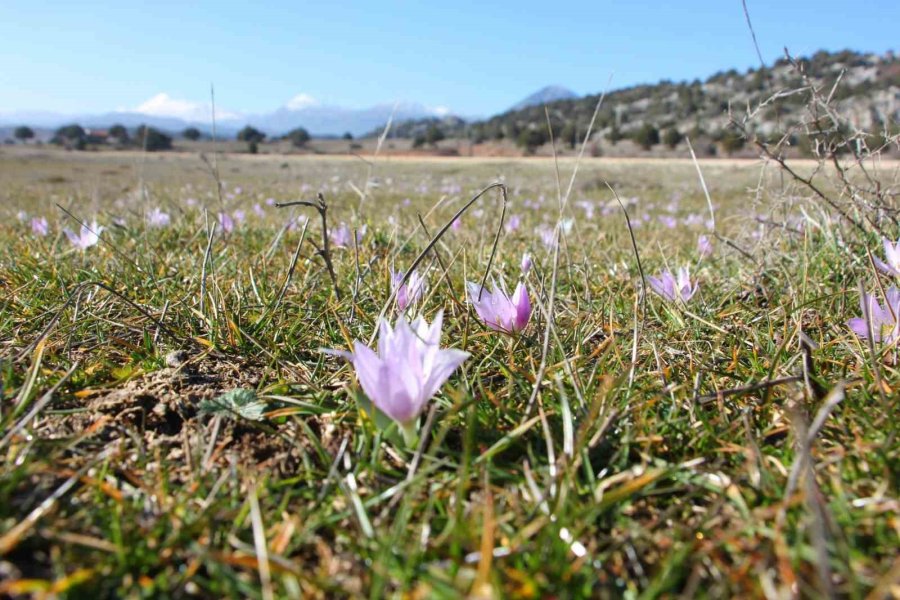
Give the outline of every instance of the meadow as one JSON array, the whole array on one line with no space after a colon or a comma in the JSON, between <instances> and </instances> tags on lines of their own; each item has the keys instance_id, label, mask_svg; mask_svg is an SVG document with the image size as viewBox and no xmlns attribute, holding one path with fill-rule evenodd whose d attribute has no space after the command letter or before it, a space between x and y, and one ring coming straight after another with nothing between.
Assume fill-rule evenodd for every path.
<instances>
[{"instance_id":1,"label":"meadow","mask_svg":"<svg viewBox=\"0 0 900 600\"><path fill-rule=\"evenodd\" d=\"M874 258L890 261L875 230L856 227L814 192L819 190L859 223L865 208L843 203L843 178L812 161L791 163L806 185L771 162L583 159L543 159L437 159L304 157L74 152L33 149L0 149L0 382L0 596L412 598L896 597L900 588L897 412L898 374L894 311L859 336L847 321L874 316L875 306L860 307L861 289L883 300L892 278L874 268ZM360 390L357 363L321 350L354 351L354 340L374 347L380 317L392 324L421 315L430 323L443 314L440 346L469 354L403 429ZM527 289L531 309L523 327L490 328L465 285L468 281ZM873 160L867 171L891 199L899 165ZM393 292L415 262L422 286L409 287L403 312ZM689 276L668 292L658 281L686 266ZM403 384L414 371L395 355ZM328 234L324 236L318 194L325 200ZM865 179L851 163L847 177Z\"/></svg>"}]
</instances>

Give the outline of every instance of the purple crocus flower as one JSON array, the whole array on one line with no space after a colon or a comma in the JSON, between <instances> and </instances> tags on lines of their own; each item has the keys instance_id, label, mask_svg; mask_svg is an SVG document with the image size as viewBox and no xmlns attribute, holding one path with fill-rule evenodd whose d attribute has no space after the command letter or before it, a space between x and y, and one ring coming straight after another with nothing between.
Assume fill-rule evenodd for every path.
<instances>
[{"instance_id":1,"label":"purple crocus flower","mask_svg":"<svg viewBox=\"0 0 900 600\"><path fill-rule=\"evenodd\" d=\"M31 219L31 229L33 234L38 236L43 237L47 236L49 232L49 228L48 221L43 217L35 217Z\"/></svg>"},{"instance_id":2,"label":"purple crocus flower","mask_svg":"<svg viewBox=\"0 0 900 600\"><path fill-rule=\"evenodd\" d=\"M523 330L528 324L532 310L527 290L523 282L519 282L511 298L495 284L490 292L475 283L467 282L467 288L469 299L484 324L491 329L507 333L514 333Z\"/></svg>"},{"instance_id":3,"label":"purple crocus flower","mask_svg":"<svg viewBox=\"0 0 900 600\"><path fill-rule=\"evenodd\" d=\"M671 216L667 215L662 215L657 218L666 228L672 229L677 226L677 219Z\"/></svg>"},{"instance_id":4,"label":"purple crocus flower","mask_svg":"<svg viewBox=\"0 0 900 600\"><path fill-rule=\"evenodd\" d=\"M518 215L511 215L505 225L505 229L507 233L512 233L519 229L521 222L521 217Z\"/></svg>"},{"instance_id":5,"label":"purple crocus flower","mask_svg":"<svg viewBox=\"0 0 900 600\"><path fill-rule=\"evenodd\" d=\"M867 315L871 323L871 330L874 342L893 343L900 335L900 323L898 323L898 315L900 315L900 291L894 287L890 287L886 292L886 304L883 308L874 296L864 293L860 300L860 306L862 317L852 318L847 323L850 329L859 337L865 339L869 339L869 324L866 319Z\"/></svg>"},{"instance_id":6,"label":"purple crocus flower","mask_svg":"<svg viewBox=\"0 0 900 600\"><path fill-rule=\"evenodd\" d=\"M157 207L156 207L147 213L146 217L147 223L150 227L161 228L168 226L170 223L170 215Z\"/></svg>"},{"instance_id":7,"label":"purple crocus flower","mask_svg":"<svg viewBox=\"0 0 900 600\"><path fill-rule=\"evenodd\" d=\"M713 247L711 242L707 235L699 235L697 243L698 254L702 257L707 257L711 255L713 251Z\"/></svg>"},{"instance_id":8,"label":"purple crocus flower","mask_svg":"<svg viewBox=\"0 0 900 600\"><path fill-rule=\"evenodd\" d=\"M398 423L406 434L414 433L415 423L430 398L434 396L455 370L469 357L469 353L456 349L441 349L439 344L442 324L442 313L440 311L430 326L421 316L409 324L403 316L399 317L394 328L384 319L380 319L377 353L358 341L354 341L353 352L326 350L329 354L341 356L351 361L355 369L359 383L364 393L379 410Z\"/></svg>"},{"instance_id":9,"label":"purple crocus flower","mask_svg":"<svg viewBox=\"0 0 900 600\"><path fill-rule=\"evenodd\" d=\"M886 274L891 276L900 277L900 238L896 243L892 243L888 238L882 239L886 262L873 257L874 262L877 268Z\"/></svg>"},{"instance_id":10,"label":"purple crocus flower","mask_svg":"<svg viewBox=\"0 0 900 600\"><path fill-rule=\"evenodd\" d=\"M402 271L395 271L391 269L391 276L392 290L396 290L396 298L398 307L401 312L406 310L409 305L413 304L419 300L425 291L425 280L414 271L410 275L406 283L402 283L405 273Z\"/></svg>"},{"instance_id":11,"label":"purple crocus flower","mask_svg":"<svg viewBox=\"0 0 900 600\"><path fill-rule=\"evenodd\" d=\"M330 230L330 238L332 243L337 247L345 248L350 246L353 238L350 228L346 223L342 222L338 228ZM361 242L367 230L367 226L364 224L357 230L356 239L357 243Z\"/></svg>"},{"instance_id":12,"label":"purple crocus flower","mask_svg":"<svg viewBox=\"0 0 900 600\"><path fill-rule=\"evenodd\" d=\"M549 249L554 249L556 242L556 233L554 228L545 224L538 227L536 231L541 238L544 245Z\"/></svg>"},{"instance_id":13,"label":"purple crocus flower","mask_svg":"<svg viewBox=\"0 0 900 600\"><path fill-rule=\"evenodd\" d=\"M67 229L64 230L65 235L74 246L82 251L98 243L100 234L104 228L98 225L95 219L88 228L87 224L82 224L79 234L75 234L72 230Z\"/></svg>"},{"instance_id":14,"label":"purple crocus flower","mask_svg":"<svg viewBox=\"0 0 900 600\"><path fill-rule=\"evenodd\" d=\"M674 302L679 299L684 302L689 301L698 289L699 283L691 283L688 267L683 267L678 270L677 278L672 275L670 271L666 270L661 273L659 278L651 276L646 277L653 291L669 301Z\"/></svg>"},{"instance_id":15,"label":"purple crocus flower","mask_svg":"<svg viewBox=\"0 0 900 600\"><path fill-rule=\"evenodd\" d=\"M530 253L527 252L523 254L521 262L521 270L523 275L526 275L531 269L533 265L533 261Z\"/></svg>"},{"instance_id":16,"label":"purple crocus flower","mask_svg":"<svg viewBox=\"0 0 900 600\"><path fill-rule=\"evenodd\" d=\"M219 225L224 233L229 233L233 231L235 224L234 219L228 214L224 212L220 212L217 217Z\"/></svg>"}]
</instances>

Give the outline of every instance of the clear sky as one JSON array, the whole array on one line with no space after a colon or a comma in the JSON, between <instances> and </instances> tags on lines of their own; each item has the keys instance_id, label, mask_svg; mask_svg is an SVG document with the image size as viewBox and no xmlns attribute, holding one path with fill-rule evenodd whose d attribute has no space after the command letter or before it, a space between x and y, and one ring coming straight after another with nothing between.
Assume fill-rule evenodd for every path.
<instances>
[{"instance_id":1,"label":"clear sky","mask_svg":"<svg viewBox=\"0 0 900 600\"><path fill-rule=\"evenodd\" d=\"M601 91L612 74L614 88L636 83L699 78L730 67L742 69L759 64L739 0L641 0L552 2L547 0L426 2L356 1L191 2L160 0L149 2L2 0L0 4L0 113L19 110L82 113L135 108L149 103L185 109L208 100L210 82L215 84L218 105L225 111L268 112L296 98L356 108L397 101L415 101L433 107L444 106L459 114L484 116L500 112L545 84L561 84L581 94ZM785 45L798 56L820 49L900 50L900 0L746 0L766 62L779 58Z\"/></svg>"}]
</instances>

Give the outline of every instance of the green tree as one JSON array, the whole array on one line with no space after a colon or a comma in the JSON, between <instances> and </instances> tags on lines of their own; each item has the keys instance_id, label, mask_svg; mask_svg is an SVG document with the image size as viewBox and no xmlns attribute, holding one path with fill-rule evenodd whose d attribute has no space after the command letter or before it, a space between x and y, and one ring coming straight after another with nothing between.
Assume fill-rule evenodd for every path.
<instances>
[{"instance_id":1,"label":"green tree","mask_svg":"<svg viewBox=\"0 0 900 600\"><path fill-rule=\"evenodd\" d=\"M249 125L248 125L239 131L236 137L238 141L253 142L259 143L265 140L266 134Z\"/></svg>"},{"instance_id":2,"label":"green tree","mask_svg":"<svg viewBox=\"0 0 900 600\"><path fill-rule=\"evenodd\" d=\"M606 137L609 142L614 145L625 137L617 125L613 124L609 131L607 132Z\"/></svg>"},{"instance_id":3,"label":"green tree","mask_svg":"<svg viewBox=\"0 0 900 600\"><path fill-rule=\"evenodd\" d=\"M35 138L35 133L30 127L26 126L20 126L15 128L14 133L14 137L22 142L26 142L31 139Z\"/></svg>"},{"instance_id":4,"label":"green tree","mask_svg":"<svg viewBox=\"0 0 900 600\"><path fill-rule=\"evenodd\" d=\"M182 133L182 137L186 139L191 141L195 141L199 139L202 135L199 129L195 127L189 127L184 129Z\"/></svg>"},{"instance_id":5,"label":"green tree","mask_svg":"<svg viewBox=\"0 0 900 600\"><path fill-rule=\"evenodd\" d=\"M311 137L307 130L301 127L298 127L289 132L285 137L290 140L293 146L297 148L302 148L310 141Z\"/></svg>"},{"instance_id":6,"label":"green tree","mask_svg":"<svg viewBox=\"0 0 900 600\"><path fill-rule=\"evenodd\" d=\"M577 128L574 122L570 121L567 121L560 134L561 141L566 144L572 149L574 149L578 142L578 135Z\"/></svg>"},{"instance_id":7,"label":"green tree","mask_svg":"<svg viewBox=\"0 0 900 600\"><path fill-rule=\"evenodd\" d=\"M539 147L548 141L547 133L540 127L529 127L529 128L522 130L517 137L517 144L525 149L528 154L532 154Z\"/></svg>"},{"instance_id":8,"label":"green tree","mask_svg":"<svg viewBox=\"0 0 900 600\"><path fill-rule=\"evenodd\" d=\"M109 132L110 137L117 139L120 144L126 144L130 141L129 135L127 129L123 125L119 124L115 124L110 127Z\"/></svg>"},{"instance_id":9,"label":"green tree","mask_svg":"<svg viewBox=\"0 0 900 600\"><path fill-rule=\"evenodd\" d=\"M351 133L348 131L343 134L342 139L347 140L349 141L354 139L352 133Z\"/></svg>"},{"instance_id":10,"label":"green tree","mask_svg":"<svg viewBox=\"0 0 900 600\"><path fill-rule=\"evenodd\" d=\"M659 144L660 140L659 130L652 124L646 122L632 136L633 141L639 145L645 150L650 150L655 145Z\"/></svg>"},{"instance_id":11,"label":"green tree","mask_svg":"<svg viewBox=\"0 0 900 600\"><path fill-rule=\"evenodd\" d=\"M81 150L86 147L86 132L79 124L70 124L57 129L51 141L55 144L64 146L69 149L75 148Z\"/></svg>"},{"instance_id":12,"label":"green tree","mask_svg":"<svg viewBox=\"0 0 900 600\"><path fill-rule=\"evenodd\" d=\"M149 152L168 150L172 149L172 138L164 133L154 128L141 125L136 129L135 136L135 141L138 146Z\"/></svg>"},{"instance_id":13,"label":"green tree","mask_svg":"<svg viewBox=\"0 0 900 600\"><path fill-rule=\"evenodd\" d=\"M681 133L674 126L669 128L664 132L662 142L672 149L673 149L682 141L683 137Z\"/></svg>"},{"instance_id":14,"label":"green tree","mask_svg":"<svg viewBox=\"0 0 900 600\"><path fill-rule=\"evenodd\" d=\"M745 138L732 129L726 129L717 135L719 143L726 154L731 155L735 152L743 148L745 144Z\"/></svg>"},{"instance_id":15,"label":"green tree","mask_svg":"<svg viewBox=\"0 0 900 600\"><path fill-rule=\"evenodd\" d=\"M425 133L425 142L428 144L433 146L445 138L444 132L435 124L431 124L428 128Z\"/></svg>"}]
</instances>

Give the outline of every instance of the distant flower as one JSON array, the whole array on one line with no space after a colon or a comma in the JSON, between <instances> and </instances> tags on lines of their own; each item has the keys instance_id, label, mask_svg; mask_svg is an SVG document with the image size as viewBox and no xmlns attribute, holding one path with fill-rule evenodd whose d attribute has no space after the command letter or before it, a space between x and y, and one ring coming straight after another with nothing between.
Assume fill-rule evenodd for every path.
<instances>
[{"instance_id":1,"label":"distant flower","mask_svg":"<svg viewBox=\"0 0 900 600\"><path fill-rule=\"evenodd\" d=\"M536 231L540 237L544 245L549 249L554 249L556 242L556 233L554 228L546 224L538 227Z\"/></svg>"},{"instance_id":2,"label":"distant flower","mask_svg":"<svg viewBox=\"0 0 900 600\"><path fill-rule=\"evenodd\" d=\"M257 217L264 217L265 213L262 207L259 203L255 203L253 206L253 210Z\"/></svg>"},{"instance_id":3,"label":"distant flower","mask_svg":"<svg viewBox=\"0 0 900 600\"><path fill-rule=\"evenodd\" d=\"M396 291L396 299L398 307L401 312L406 310L408 306L417 302L421 297L425 290L425 280L421 277L415 271L411 273L406 283L402 283L405 273L402 271L395 271L391 269L391 278L392 290Z\"/></svg>"},{"instance_id":4,"label":"distant flower","mask_svg":"<svg viewBox=\"0 0 900 600\"><path fill-rule=\"evenodd\" d=\"M339 227L331 230L330 234L331 242L337 247L345 248L351 246L353 237L350 228L346 223L342 222ZM356 239L357 243L361 242L367 230L367 226L364 224L357 230Z\"/></svg>"},{"instance_id":5,"label":"distant flower","mask_svg":"<svg viewBox=\"0 0 900 600\"><path fill-rule=\"evenodd\" d=\"M28 220L28 216L27 212L21 210L17 212L17 219L22 222L26 222Z\"/></svg>"},{"instance_id":6,"label":"distant flower","mask_svg":"<svg viewBox=\"0 0 900 600\"><path fill-rule=\"evenodd\" d=\"M48 221L43 217L36 217L31 219L31 224L30 222L32 233L41 237L47 236L49 232L49 228Z\"/></svg>"},{"instance_id":7,"label":"distant flower","mask_svg":"<svg viewBox=\"0 0 900 600\"><path fill-rule=\"evenodd\" d=\"M450 376L470 355L466 352L455 349L443 349L439 347L443 314L439 312L431 326L420 316L410 326L404 317L398 317L394 328L384 319L380 319L377 353L358 341L354 341L353 352L326 350L330 354L341 356L351 361L355 369L360 386L371 402L383 413L398 423L405 432L414 431L416 421L429 399L435 395Z\"/></svg>"},{"instance_id":8,"label":"distant flower","mask_svg":"<svg viewBox=\"0 0 900 600\"><path fill-rule=\"evenodd\" d=\"M246 216L244 211L240 209L233 211L233 217L236 223L243 223L245 220Z\"/></svg>"},{"instance_id":9,"label":"distant flower","mask_svg":"<svg viewBox=\"0 0 900 600\"><path fill-rule=\"evenodd\" d=\"M523 254L521 262L521 270L523 275L527 274L531 269L533 265L531 254L527 252Z\"/></svg>"},{"instance_id":10,"label":"distant flower","mask_svg":"<svg viewBox=\"0 0 900 600\"><path fill-rule=\"evenodd\" d=\"M886 274L900 278L900 240L893 244L889 239L885 238L882 240L886 262L873 257L874 262L877 268Z\"/></svg>"},{"instance_id":11,"label":"distant flower","mask_svg":"<svg viewBox=\"0 0 900 600\"><path fill-rule=\"evenodd\" d=\"M861 338L869 339L869 323L866 319L867 315L871 323L872 337L873 342L893 343L900 335L900 323L898 323L898 315L900 315L900 291L894 287L890 287L886 292L886 304L883 308L874 296L864 293L860 300L861 317L851 319L846 323L854 333Z\"/></svg>"},{"instance_id":12,"label":"distant flower","mask_svg":"<svg viewBox=\"0 0 900 600\"><path fill-rule=\"evenodd\" d=\"M701 235L698 237L697 246L698 254L702 257L707 257L711 255L713 251L713 247L711 242L707 235Z\"/></svg>"},{"instance_id":13,"label":"distant flower","mask_svg":"<svg viewBox=\"0 0 900 600\"><path fill-rule=\"evenodd\" d=\"M502 289L498 289L495 283L491 292L474 283L467 282L468 296L478 315L487 327L494 330L509 333L521 331L527 326L531 315L531 306L525 283L519 282L511 298Z\"/></svg>"},{"instance_id":14,"label":"distant flower","mask_svg":"<svg viewBox=\"0 0 900 600\"><path fill-rule=\"evenodd\" d=\"M698 285L696 282L692 285L687 267L683 267L678 270L677 279L667 270L663 271L659 278L651 276L647 276L648 282L653 290L658 294L669 301L673 302L679 299L684 302L689 301L697 291Z\"/></svg>"},{"instance_id":15,"label":"distant flower","mask_svg":"<svg viewBox=\"0 0 900 600\"><path fill-rule=\"evenodd\" d=\"M507 233L511 233L516 231L520 227L521 223L521 217L518 215L511 215L507 221L505 225L505 229Z\"/></svg>"},{"instance_id":16,"label":"distant flower","mask_svg":"<svg viewBox=\"0 0 900 600\"><path fill-rule=\"evenodd\" d=\"M452 222L451 227L454 231L458 231L460 230L462 225L461 220L458 218Z\"/></svg>"},{"instance_id":17,"label":"distant flower","mask_svg":"<svg viewBox=\"0 0 900 600\"><path fill-rule=\"evenodd\" d=\"M78 235L68 229L64 229L64 233L73 245L80 250L84 250L98 243L100 234L104 228L98 225L94 220L89 227L84 223L81 227Z\"/></svg>"},{"instance_id":18,"label":"distant flower","mask_svg":"<svg viewBox=\"0 0 900 600\"><path fill-rule=\"evenodd\" d=\"M170 223L170 215L157 207L156 207L147 213L146 218L147 222L150 227L162 228L168 226Z\"/></svg>"},{"instance_id":19,"label":"distant flower","mask_svg":"<svg viewBox=\"0 0 900 600\"><path fill-rule=\"evenodd\" d=\"M234 220L229 214L224 212L220 212L217 216L218 222L220 226L224 233L229 233L233 231L235 224Z\"/></svg>"},{"instance_id":20,"label":"distant flower","mask_svg":"<svg viewBox=\"0 0 900 600\"><path fill-rule=\"evenodd\" d=\"M667 215L662 215L657 218L666 228L672 229L677 226L677 219L671 216Z\"/></svg>"}]
</instances>

